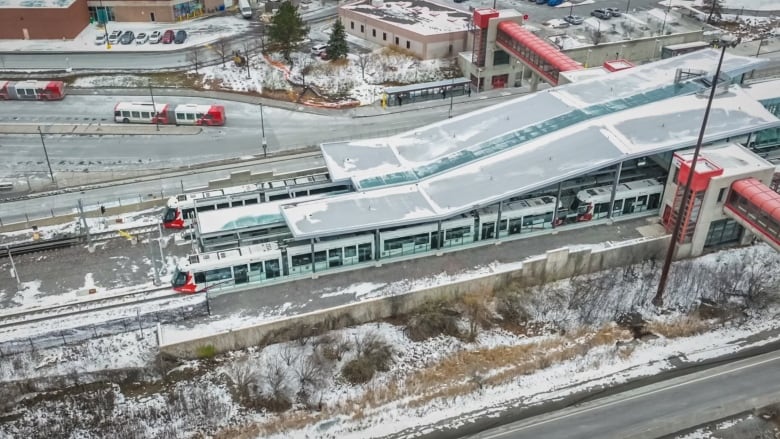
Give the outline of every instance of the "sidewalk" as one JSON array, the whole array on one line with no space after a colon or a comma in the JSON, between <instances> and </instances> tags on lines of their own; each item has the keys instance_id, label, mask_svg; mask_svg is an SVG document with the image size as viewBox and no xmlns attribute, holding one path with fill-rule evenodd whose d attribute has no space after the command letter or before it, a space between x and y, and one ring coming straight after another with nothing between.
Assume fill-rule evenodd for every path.
<instances>
[{"instance_id":1,"label":"sidewalk","mask_svg":"<svg viewBox=\"0 0 780 439\"><path fill-rule=\"evenodd\" d=\"M88 123L90 124L0 124L0 134L39 134L39 128L42 134L77 135L194 135L198 134L202 131L202 127L198 126L182 126L160 125L159 128L155 125L136 125Z\"/></svg>"}]
</instances>

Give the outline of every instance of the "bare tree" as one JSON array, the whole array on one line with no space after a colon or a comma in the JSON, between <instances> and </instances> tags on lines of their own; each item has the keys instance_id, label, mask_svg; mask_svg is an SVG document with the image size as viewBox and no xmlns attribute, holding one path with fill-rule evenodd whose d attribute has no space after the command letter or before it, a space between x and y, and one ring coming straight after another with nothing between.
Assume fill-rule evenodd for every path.
<instances>
[{"instance_id":1,"label":"bare tree","mask_svg":"<svg viewBox=\"0 0 780 439\"><path fill-rule=\"evenodd\" d=\"M488 303L492 300L492 295L486 288L485 290L467 294L462 297L462 304L465 316L469 323L469 329L468 338L473 341L478 333L478 328L487 324L490 320L490 312Z\"/></svg>"},{"instance_id":2,"label":"bare tree","mask_svg":"<svg viewBox=\"0 0 780 439\"><path fill-rule=\"evenodd\" d=\"M322 359L317 358L318 354L316 352L304 358L297 362L296 366L293 370L298 380L298 391L297 396L299 402L308 404L312 395L322 386L324 378L324 371Z\"/></svg>"},{"instance_id":3,"label":"bare tree","mask_svg":"<svg viewBox=\"0 0 780 439\"><path fill-rule=\"evenodd\" d=\"M357 63L359 68L360 68L363 81L365 81L365 71L367 67L371 64L372 60L372 56L369 54L360 54L358 57Z\"/></svg>"},{"instance_id":4,"label":"bare tree","mask_svg":"<svg viewBox=\"0 0 780 439\"><path fill-rule=\"evenodd\" d=\"M285 364L285 365L289 367L296 363L299 357L298 353L293 350L289 343L285 343L281 348L279 352L279 357Z\"/></svg>"},{"instance_id":5,"label":"bare tree","mask_svg":"<svg viewBox=\"0 0 780 439\"><path fill-rule=\"evenodd\" d=\"M257 388L258 372L254 364L247 359L241 361L233 361L226 371L226 374L236 387L241 397L247 400L257 395Z\"/></svg>"},{"instance_id":6,"label":"bare tree","mask_svg":"<svg viewBox=\"0 0 780 439\"><path fill-rule=\"evenodd\" d=\"M271 408L278 411L285 410L290 407L291 401L290 394L291 396L290 378L288 374L288 368L277 358L270 359L265 366L264 371L261 377L262 383L262 391L268 400Z\"/></svg>"},{"instance_id":7,"label":"bare tree","mask_svg":"<svg viewBox=\"0 0 780 439\"><path fill-rule=\"evenodd\" d=\"M199 68L201 60L201 52L200 54L201 49L199 47L195 47L187 53L186 58L187 61L194 66L196 74L199 74Z\"/></svg>"},{"instance_id":8,"label":"bare tree","mask_svg":"<svg viewBox=\"0 0 780 439\"><path fill-rule=\"evenodd\" d=\"M224 38L218 40L214 43L213 47L216 53L220 56L222 63L223 69L225 66L226 59L230 54L230 48L228 40Z\"/></svg>"}]
</instances>

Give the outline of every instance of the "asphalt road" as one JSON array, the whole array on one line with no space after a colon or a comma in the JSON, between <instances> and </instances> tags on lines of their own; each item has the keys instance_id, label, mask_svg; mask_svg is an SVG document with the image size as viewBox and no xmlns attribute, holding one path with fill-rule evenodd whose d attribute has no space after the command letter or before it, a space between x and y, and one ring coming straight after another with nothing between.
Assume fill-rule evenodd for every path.
<instances>
[{"instance_id":1,"label":"asphalt road","mask_svg":"<svg viewBox=\"0 0 780 439\"><path fill-rule=\"evenodd\" d=\"M665 381L612 396L485 431L470 438L477 439L541 439L548 438L563 439L568 438L633 439L656 438L672 434L681 430L733 415L772 403L780 399L780 382L777 378L777 371L780 366L780 352L775 351L751 358L730 363L700 372Z\"/></svg>"}]
</instances>

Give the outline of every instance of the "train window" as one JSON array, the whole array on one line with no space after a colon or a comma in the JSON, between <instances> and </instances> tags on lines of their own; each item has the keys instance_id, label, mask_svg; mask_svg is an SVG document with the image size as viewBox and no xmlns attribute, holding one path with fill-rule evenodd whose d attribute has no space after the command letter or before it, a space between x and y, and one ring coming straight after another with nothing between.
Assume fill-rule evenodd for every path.
<instances>
[{"instance_id":1,"label":"train window","mask_svg":"<svg viewBox=\"0 0 780 439\"><path fill-rule=\"evenodd\" d=\"M721 188L718 195L717 199L717 203L721 203L724 197L726 190L726 188Z\"/></svg>"},{"instance_id":2,"label":"train window","mask_svg":"<svg viewBox=\"0 0 780 439\"><path fill-rule=\"evenodd\" d=\"M508 223L508 220L505 219L500 221L499 230L502 231L506 231Z\"/></svg>"},{"instance_id":3,"label":"train window","mask_svg":"<svg viewBox=\"0 0 780 439\"><path fill-rule=\"evenodd\" d=\"M243 201L245 205L256 204L258 203L258 200L255 198L251 198Z\"/></svg>"},{"instance_id":4,"label":"train window","mask_svg":"<svg viewBox=\"0 0 780 439\"><path fill-rule=\"evenodd\" d=\"M185 119L185 115L182 113L176 113L176 119L179 120L183 120Z\"/></svg>"},{"instance_id":5,"label":"train window","mask_svg":"<svg viewBox=\"0 0 780 439\"><path fill-rule=\"evenodd\" d=\"M189 120L195 120L195 115L191 113L187 113L186 115L186 119Z\"/></svg>"},{"instance_id":6,"label":"train window","mask_svg":"<svg viewBox=\"0 0 780 439\"><path fill-rule=\"evenodd\" d=\"M249 266L249 270L254 272L255 271L262 272L263 270L263 263L261 262L257 262L255 263L251 263Z\"/></svg>"},{"instance_id":7,"label":"train window","mask_svg":"<svg viewBox=\"0 0 780 439\"><path fill-rule=\"evenodd\" d=\"M302 197L307 195L307 192L305 191L297 191L299 192L295 192L295 196L298 197Z\"/></svg>"},{"instance_id":8,"label":"train window","mask_svg":"<svg viewBox=\"0 0 780 439\"><path fill-rule=\"evenodd\" d=\"M660 200L661 194L651 194L649 197L648 205L648 209L658 209L660 205Z\"/></svg>"},{"instance_id":9,"label":"train window","mask_svg":"<svg viewBox=\"0 0 780 439\"><path fill-rule=\"evenodd\" d=\"M197 113L196 116L197 119L202 119L204 116L204 114L202 113Z\"/></svg>"},{"instance_id":10,"label":"train window","mask_svg":"<svg viewBox=\"0 0 780 439\"><path fill-rule=\"evenodd\" d=\"M235 284L246 283L250 280L249 279L247 269L247 265L239 265L233 267L234 279Z\"/></svg>"},{"instance_id":11,"label":"train window","mask_svg":"<svg viewBox=\"0 0 780 439\"><path fill-rule=\"evenodd\" d=\"M465 226L463 227L459 227L447 230L445 236L446 236L445 240L451 240L462 239L466 235L470 234L470 226Z\"/></svg>"},{"instance_id":12,"label":"train window","mask_svg":"<svg viewBox=\"0 0 780 439\"><path fill-rule=\"evenodd\" d=\"M132 111L132 113L131 113L133 118L140 118L140 112L136 111Z\"/></svg>"},{"instance_id":13,"label":"train window","mask_svg":"<svg viewBox=\"0 0 780 439\"><path fill-rule=\"evenodd\" d=\"M430 237L429 233L424 233L426 234L420 234L413 237L415 246L416 245L426 245L429 243Z\"/></svg>"},{"instance_id":14,"label":"train window","mask_svg":"<svg viewBox=\"0 0 780 439\"><path fill-rule=\"evenodd\" d=\"M196 208L198 212L210 211L215 210L215 206L213 205L206 205L202 206L199 206Z\"/></svg>"},{"instance_id":15,"label":"train window","mask_svg":"<svg viewBox=\"0 0 780 439\"><path fill-rule=\"evenodd\" d=\"M643 209L644 209L644 207L647 203L647 195L645 195L637 198L637 205Z\"/></svg>"},{"instance_id":16,"label":"train window","mask_svg":"<svg viewBox=\"0 0 780 439\"><path fill-rule=\"evenodd\" d=\"M122 116L127 118L131 117L130 111L123 110L122 112Z\"/></svg>"},{"instance_id":17,"label":"train window","mask_svg":"<svg viewBox=\"0 0 780 439\"><path fill-rule=\"evenodd\" d=\"M315 252L314 257L315 263L318 262L325 262L327 259L326 252L324 251L317 251L319 252Z\"/></svg>"},{"instance_id":18,"label":"train window","mask_svg":"<svg viewBox=\"0 0 780 439\"><path fill-rule=\"evenodd\" d=\"M230 203L228 202L224 203L221 203L217 204L216 208L219 209L223 209L228 208L230 207Z\"/></svg>"},{"instance_id":19,"label":"train window","mask_svg":"<svg viewBox=\"0 0 780 439\"><path fill-rule=\"evenodd\" d=\"M358 254L359 260L360 262L372 260L371 248L371 244L359 244L358 249Z\"/></svg>"},{"instance_id":20,"label":"train window","mask_svg":"<svg viewBox=\"0 0 780 439\"><path fill-rule=\"evenodd\" d=\"M303 254L299 255L295 255L291 257L291 261L292 267L296 267L307 266L311 264L311 258L310 254Z\"/></svg>"},{"instance_id":21,"label":"train window","mask_svg":"<svg viewBox=\"0 0 780 439\"><path fill-rule=\"evenodd\" d=\"M201 284L206 282L205 272L199 272L194 274L194 279L196 284Z\"/></svg>"},{"instance_id":22,"label":"train window","mask_svg":"<svg viewBox=\"0 0 780 439\"><path fill-rule=\"evenodd\" d=\"M329 267L336 267L342 265L342 248L337 248L329 250L328 261Z\"/></svg>"},{"instance_id":23,"label":"train window","mask_svg":"<svg viewBox=\"0 0 780 439\"><path fill-rule=\"evenodd\" d=\"M141 112L141 117L145 119L150 119L151 117L149 112Z\"/></svg>"},{"instance_id":24,"label":"train window","mask_svg":"<svg viewBox=\"0 0 780 439\"><path fill-rule=\"evenodd\" d=\"M232 278L232 273L230 267L225 267L227 268L222 268L213 270L205 271L205 282L213 282Z\"/></svg>"},{"instance_id":25,"label":"train window","mask_svg":"<svg viewBox=\"0 0 780 439\"><path fill-rule=\"evenodd\" d=\"M278 260L270 260L265 262L266 279L278 277L280 275L279 262Z\"/></svg>"},{"instance_id":26,"label":"train window","mask_svg":"<svg viewBox=\"0 0 780 439\"><path fill-rule=\"evenodd\" d=\"M355 257L357 254L356 247L354 246L346 246L348 247L344 247L344 257L346 258Z\"/></svg>"},{"instance_id":27,"label":"train window","mask_svg":"<svg viewBox=\"0 0 780 439\"><path fill-rule=\"evenodd\" d=\"M277 200L286 199L290 198L289 194L285 193L284 194L280 194L274 195L269 196L268 200L271 201Z\"/></svg>"},{"instance_id":28,"label":"train window","mask_svg":"<svg viewBox=\"0 0 780 439\"><path fill-rule=\"evenodd\" d=\"M183 209L182 214L184 218L192 218L195 216L194 213L194 209Z\"/></svg>"}]
</instances>

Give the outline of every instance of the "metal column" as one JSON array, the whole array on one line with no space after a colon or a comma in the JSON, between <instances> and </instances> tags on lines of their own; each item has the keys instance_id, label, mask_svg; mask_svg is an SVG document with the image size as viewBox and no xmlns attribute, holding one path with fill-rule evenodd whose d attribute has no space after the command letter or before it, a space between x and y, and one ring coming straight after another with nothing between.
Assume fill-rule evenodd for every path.
<instances>
[{"instance_id":1,"label":"metal column","mask_svg":"<svg viewBox=\"0 0 780 439\"><path fill-rule=\"evenodd\" d=\"M611 193L608 216L609 219L612 219L617 187L619 183L621 172L622 174L622 168L623 162L620 162L617 166L615 177Z\"/></svg>"},{"instance_id":2,"label":"metal column","mask_svg":"<svg viewBox=\"0 0 780 439\"><path fill-rule=\"evenodd\" d=\"M553 221L553 228L555 228L557 219L558 217L558 211L562 193L562 183L564 182L559 182L558 187L556 199L554 209L552 223Z\"/></svg>"},{"instance_id":3,"label":"metal column","mask_svg":"<svg viewBox=\"0 0 780 439\"><path fill-rule=\"evenodd\" d=\"M499 201L498 205L498 209L496 222L495 231L495 239L498 240L500 239L500 230L501 218L503 201Z\"/></svg>"}]
</instances>

